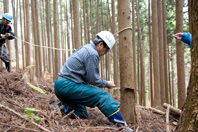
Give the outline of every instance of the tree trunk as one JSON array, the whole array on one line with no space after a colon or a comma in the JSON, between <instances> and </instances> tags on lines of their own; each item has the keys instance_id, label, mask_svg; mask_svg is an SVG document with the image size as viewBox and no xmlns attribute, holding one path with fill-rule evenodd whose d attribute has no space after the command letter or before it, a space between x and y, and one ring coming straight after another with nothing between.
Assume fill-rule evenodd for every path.
<instances>
[{"instance_id":1,"label":"tree trunk","mask_svg":"<svg viewBox=\"0 0 198 132\"><path fill-rule=\"evenodd\" d=\"M141 85L139 90L141 91L145 91L145 75L144 71L143 56L143 51L142 49L143 45L142 47L141 34L141 30L139 18L139 12L138 1L136 0L136 8L137 20L138 36L138 42L140 53L140 63L141 79ZM143 92L139 92L139 104L144 106L146 105L146 101L145 94Z\"/></svg>"},{"instance_id":2,"label":"tree trunk","mask_svg":"<svg viewBox=\"0 0 198 132\"><path fill-rule=\"evenodd\" d=\"M90 9L88 5L89 5L89 1L87 0L85 2L86 3L86 6L85 7L86 7L86 13L87 15L86 15L86 23L87 23L87 38L88 40L87 41L90 42L91 39L90 39L90 20L89 20L90 16L89 16ZM103 14L103 12L101 12ZM102 7L101 7L102 8ZM102 9L101 10L102 10Z\"/></svg>"},{"instance_id":3,"label":"tree trunk","mask_svg":"<svg viewBox=\"0 0 198 132\"><path fill-rule=\"evenodd\" d=\"M23 40L24 39L24 35L23 33L24 29L23 31L22 18L22 8L23 10L21 3L21 1L19 0L20 4L20 19L21 33L21 39ZM21 42L21 44L22 50L21 48L22 56L22 68L23 70L25 66L25 62L24 55L25 57L24 52L24 44L23 43L25 42Z\"/></svg>"},{"instance_id":4,"label":"tree trunk","mask_svg":"<svg viewBox=\"0 0 198 132\"><path fill-rule=\"evenodd\" d=\"M57 9L58 3L57 5L57 0L53 0L53 15L54 29L54 47L56 48L60 48L60 45L58 44L59 40L58 33L58 26L57 17L58 11L57 13L58 7ZM56 76L58 75L60 68L60 60L59 62L60 58L60 52L57 50L55 50L55 64L54 62L55 66L55 74L53 80L54 78L54 82L56 80Z\"/></svg>"},{"instance_id":5,"label":"tree trunk","mask_svg":"<svg viewBox=\"0 0 198 132\"><path fill-rule=\"evenodd\" d=\"M113 63L114 67L113 65L114 69L114 81L115 85L117 85L118 87L119 83L118 85L119 81L118 76L118 51L117 46L118 46L116 42L113 48ZM116 32L116 23L115 8L115 0L112 0L111 5L112 3L111 7L112 5L112 26L111 30L112 28L112 33L116 35L114 35L115 37L116 38L117 38L117 34L115 34Z\"/></svg>"},{"instance_id":6,"label":"tree trunk","mask_svg":"<svg viewBox=\"0 0 198 132\"><path fill-rule=\"evenodd\" d=\"M45 0L46 4L45 2L46 6L46 23L47 29L46 27L47 31L47 44L48 42L47 46L50 47L52 47L51 43L51 39L49 38L51 38L50 33L51 29L50 31L50 24L51 20L50 15L50 1L49 0ZM49 73L52 73L52 49L48 48L48 60L47 58L48 62L48 68L47 68Z\"/></svg>"},{"instance_id":7,"label":"tree trunk","mask_svg":"<svg viewBox=\"0 0 198 132\"><path fill-rule=\"evenodd\" d=\"M148 20L149 34L149 42L150 52L150 56L149 61L150 59L149 63L150 67L149 72L150 70L149 74L150 72L150 90L149 88L151 103L152 108L153 106L153 66L152 63L153 65L152 61L153 63L152 58L153 56L152 55L153 51L151 37L151 29L150 14L150 9L151 11L150 6L151 8L150 3L151 3L150 0L148 0Z\"/></svg>"},{"instance_id":8,"label":"tree trunk","mask_svg":"<svg viewBox=\"0 0 198 132\"><path fill-rule=\"evenodd\" d=\"M87 24L86 15L85 4L85 0L83 0L83 16L84 30L84 41L86 45L88 43L88 39L87 34L88 36L87 31Z\"/></svg>"},{"instance_id":9,"label":"tree trunk","mask_svg":"<svg viewBox=\"0 0 198 132\"><path fill-rule=\"evenodd\" d=\"M171 45L171 58L172 58L172 92L170 91L170 95L173 95L171 96L172 97L173 106L176 107L176 90L174 86L176 85L174 84L174 61L173 61L174 59L173 59L173 51L172 51L173 46ZM171 97L170 100L171 100ZM171 94L172 93L172 94Z\"/></svg>"},{"instance_id":10,"label":"tree trunk","mask_svg":"<svg viewBox=\"0 0 198 132\"><path fill-rule=\"evenodd\" d=\"M169 103L169 87L168 83L169 85L168 79L168 75L167 60L167 33L166 29L167 31L166 26L166 7L165 0L162 0L163 17L163 41L164 57L164 71L165 83L164 87L165 85L165 92L166 102Z\"/></svg>"},{"instance_id":11,"label":"tree trunk","mask_svg":"<svg viewBox=\"0 0 198 132\"><path fill-rule=\"evenodd\" d=\"M23 0L22 4L23 6L23 25L24 29L25 29L26 29L26 16L25 4L25 0ZM26 43L24 41L23 43L24 47L23 45L24 51L24 58L23 56L24 62L24 67L26 67L26 52L25 54L26 50L25 49L26 45L25 47ZM24 30L24 40L26 37L26 31L27 30ZM35 31L33 28L33 34L34 36L34 31ZM32 6L34 4L31 4L31 8ZM34 13L32 13L32 16L30 17L32 17ZM32 2L31 1L31 3L32 3ZM32 11L32 8L31 9ZM32 20L33 22L33 19ZM32 25L33 25L33 24L32 23ZM33 36L33 38L34 38L34 37Z\"/></svg>"},{"instance_id":12,"label":"tree trunk","mask_svg":"<svg viewBox=\"0 0 198 132\"><path fill-rule=\"evenodd\" d=\"M163 23L162 18L162 0L157 0L157 3L158 7L157 5L158 21L158 36L159 52L159 63L160 79L160 92L161 100L161 104L162 106L164 102L165 104L165 86L164 88L165 84L164 71L164 51L163 47L164 49L163 44L163 26L162 21Z\"/></svg>"},{"instance_id":13,"label":"tree trunk","mask_svg":"<svg viewBox=\"0 0 198 132\"><path fill-rule=\"evenodd\" d=\"M41 4L40 9L40 14L41 28L42 43L41 46L45 46L41 48L42 50L41 49L42 55L41 56L43 64L44 65L40 66L44 68L44 73L46 70L47 65L46 50L48 50L44 47L46 47L46 41L45 30L46 32L45 25L46 25L44 19L45 19L44 14L44 10L43 6L44 8L44 4L43 0L39 3Z\"/></svg>"},{"instance_id":14,"label":"tree trunk","mask_svg":"<svg viewBox=\"0 0 198 132\"><path fill-rule=\"evenodd\" d=\"M134 80L133 85L134 83L134 89L137 89L136 83L137 81L137 79L136 75L137 77L136 70L136 50L135 35L135 8L134 4L135 6L135 2L136 1L132 0L132 26L133 30L132 28L133 32L133 37L132 35L133 43L133 72ZM135 96L136 94L135 99L136 104L137 102L137 92L135 92Z\"/></svg>"},{"instance_id":15,"label":"tree trunk","mask_svg":"<svg viewBox=\"0 0 198 132\"><path fill-rule=\"evenodd\" d=\"M35 11L35 1L33 0L31 0L31 10L32 14L31 12L32 26L32 30L33 34L32 32L33 42L34 44L38 44L37 43L36 35L37 37L36 32L36 26ZM37 64L38 61L36 57L37 51L38 53L38 49L35 45L33 48L33 54L34 60L36 67L37 70L37 66L38 62ZM26 35L26 31L24 31L24 35L26 38L27 33ZM36 75L38 75L38 71L40 70L37 71L36 69ZM25 27L23 28L26 29ZM25 25L25 21L24 24Z\"/></svg>"},{"instance_id":16,"label":"tree trunk","mask_svg":"<svg viewBox=\"0 0 198 132\"><path fill-rule=\"evenodd\" d=\"M168 70L169 78L168 78L170 83L169 84L169 88L170 102L171 106L172 104L172 98L171 100L172 96L172 93L171 95L172 90L172 86L171 88L172 83L170 82L172 82L171 79L173 79L171 75L171 70L172 64L171 66L172 63L170 62L173 62L171 58L172 58L172 51L169 51L169 48L170 42L167 49L169 59L168 60ZM171 43L171 47L172 49L172 45Z\"/></svg>"},{"instance_id":17,"label":"tree trunk","mask_svg":"<svg viewBox=\"0 0 198 132\"><path fill-rule=\"evenodd\" d=\"M145 63L144 58L144 46L142 43L140 46L140 60L141 64L140 62L141 66L141 90L142 90L141 94L142 100L141 98L142 103L141 101L142 106L146 106L146 96L145 91L146 93L145 86L145 68L144 61Z\"/></svg>"},{"instance_id":18,"label":"tree trunk","mask_svg":"<svg viewBox=\"0 0 198 132\"><path fill-rule=\"evenodd\" d=\"M12 0L13 14L14 22L14 26L15 36L18 36L17 31L18 31L17 28L18 30L17 26L18 14L18 1L15 1L17 2L16 6L17 5L15 9L15 3L16 2ZM16 61L16 71L20 70L19 69L19 58L18 43L18 39L15 39L15 49L16 53L15 51Z\"/></svg>"},{"instance_id":19,"label":"tree trunk","mask_svg":"<svg viewBox=\"0 0 198 132\"><path fill-rule=\"evenodd\" d=\"M198 14L198 1L196 0L189 0L189 21L190 31L192 34L192 38L191 57L191 71L190 80L187 91L187 97L184 106L182 110L182 114L180 120L179 119L179 124L176 129L176 132L187 131L191 131L193 132L198 131L198 88L197 90L198 84L198 42L198 20L197 22Z\"/></svg>"},{"instance_id":20,"label":"tree trunk","mask_svg":"<svg viewBox=\"0 0 198 132\"><path fill-rule=\"evenodd\" d=\"M92 0L90 0L90 24L91 28L90 26L91 30L91 36L92 42L94 38L93 37L93 29L92 16Z\"/></svg>"},{"instance_id":21,"label":"tree trunk","mask_svg":"<svg viewBox=\"0 0 198 132\"><path fill-rule=\"evenodd\" d=\"M66 13L65 11L66 15L67 29L67 39L68 53L68 58L71 54L71 49L72 51L70 44L70 40L69 27L68 13L68 5L66 1L66 11L65 9Z\"/></svg>"},{"instance_id":22,"label":"tree trunk","mask_svg":"<svg viewBox=\"0 0 198 132\"><path fill-rule=\"evenodd\" d=\"M130 87L132 88L133 87L132 80L132 72L131 74L132 66L132 43L131 38L132 34L131 30L125 30L119 33L119 46L120 54L119 52L120 76L120 84L121 86ZM137 121L135 106L135 94L134 90L124 89L126 88L121 88L121 105L120 109L122 114L126 121L126 122L130 122L136 125ZM119 31L127 27L129 27L131 26L130 7L130 0L118 0L118 23Z\"/></svg>"},{"instance_id":23,"label":"tree trunk","mask_svg":"<svg viewBox=\"0 0 198 132\"><path fill-rule=\"evenodd\" d=\"M73 21L73 10L72 6L73 8L72 4L72 0L70 0L70 22L71 28L70 26L71 30L71 35L72 49L72 54L75 50L73 49L75 49L75 45L73 44L75 44L74 41L74 28L73 24L74 26Z\"/></svg>"},{"instance_id":24,"label":"tree trunk","mask_svg":"<svg viewBox=\"0 0 198 132\"><path fill-rule=\"evenodd\" d=\"M176 46L177 62L177 70L178 86L178 107L180 110L183 106L186 98L186 94L185 79L184 61L184 43L181 41L177 40L176 43L177 43ZM176 0L176 30L177 34L179 32L183 32L183 1L179 0Z\"/></svg>"},{"instance_id":25,"label":"tree trunk","mask_svg":"<svg viewBox=\"0 0 198 132\"><path fill-rule=\"evenodd\" d=\"M96 14L97 18L96 16L96 33L100 32L99 31L99 21L100 19L99 16L100 18L99 13L99 0L97 0L97 6L96 4L97 9Z\"/></svg>"},{"instance_id":26,"label":"tree trunk","mask_svg":"<svg viewBox=\"0 0 198 132\"><path fill-rule=\"evenodd\" d=\"M137 51L137 89L141 91L140 82L140 42L138 41L140 41L139 37L140 37L138 32L138 36ZM141 106L141 94L142 93L138 92L139 98L139 103ZM137 0L136 1L136 17L137 15L137 7L138 3ZM137 23L137 27L138 29L138 25ZM137 21L139 20L138 18Z\"/></svg>"},{"instance_id":27,"label":"tree trunk","mask_svg":"<svg viewBox=\"0 0 198 132\"><path fill-rule=\"evenodd\" d=\"M39 22L39 18L38 7L38 3L39 2L35 1L35 7L34 5L35 10L35 14L36 24L36 28L35 26L36 30L37 33L35 34L37 35L36 37L37 43L36 44L40 47L36 47L37 51L36 57L37 59L36 64L37 62L37 68L36 66L37 71L36 69L37 73L37 77L41 77L42 75L42 66L41 53L41 49L40 45L41 47L40 38L40 28L39 24L40 26Z\"/></svg>"},{"instance_id":28,"label":"tree trunk","mask_svg":"<svg viewBox=\"0 0 198 132\"><path fill-rule=\"evenodd\" d=\"M80 28L79 13L79 3L78 2L80 1L76 0L72 0L73 4L73 11L74 25L74 41L75 39L74 44L76 49L77 49L81 46L80 35Z\"/></svg>"},{"instance_id":29,"label":"tree trunk","mask_svg":"<svg viewBox=\"0 0 198 132\"><path fill-rule=\"evenodd\" d=\"M152 0L152 32L153 48L153 60L154 76L154 100L153 105L154 107L159 106L161 106L160 97L160 87L159 70L159 50L158 43L159 45L158 40L158 26L157 9L157 0Z\"/></svg>"}]
</instances>

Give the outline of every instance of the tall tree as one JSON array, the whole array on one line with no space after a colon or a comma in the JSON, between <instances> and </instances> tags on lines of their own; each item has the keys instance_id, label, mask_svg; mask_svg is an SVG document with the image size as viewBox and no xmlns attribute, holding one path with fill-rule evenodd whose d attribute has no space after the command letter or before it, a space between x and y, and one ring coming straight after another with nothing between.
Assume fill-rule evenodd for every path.
<instances>
[{"instance_id":1,"label":"tall tree","mask_svg":"<svg viewBox=\"0 0 198 132\"><path fill-rule=\"evenodd\" d=\"M150 67L149 65L150 70L149 68L150 73L149 71L150 75L149 77L150 81L150 89L149 90L150 94L151 98L150 96L151 102L151 106L153 106L153 67L152 63L153 65L152 61L153 63L152 58L152 54L153 50L152 52L153 47L152 49L151 34L151 29L150 14L150 9L151 11L150 6L151 8L150 2L151 4L150 0L148 0L148 20L149 34L149 42L150 54L149 63Z\"/></svg>"},{"instance_id":2,"label":"tall tree","mask_svg":"<svg viewBox=\"0 0 198 132\"><path fill-rule=\"evenodd\" d=\"M26 7L26 33L25 37L26 35L25 40L26 42L30 42L30 12L29 14L30 8L30 4L29 0L27 0L25 1ZM26 66L32 65L31 64L30 59L31 61L30 56L31 58L30 54L31 56L30 52L31 54L30 49L30 45L26 43L25 47L26 59Z\"/></svg>"},{"instance_id":3,"label":"tall tree","mask_svg":"<svg viewBox=\"0 0 198 132\"><path fill-rule=\"evenodd\" d=\"M80 1L76 0L72 0L73 4L73 11L74 25L74 41L75 39L74 44L76 49L77 49L81 46L80 35L80 27L79 12L79 3L78 2Z\"/></svg>"},{"instance_id":4,"label":"tall tree","mask_svg":"<svg viewBox=\"0 0 198 132\"><path fill-rule=\"evenodd\" d=\"M22 41L24 37L24 32L22 22L22 10L23 8L21 3L23 3L19 0L20 6L19 4L20 8L20 21L21 33L21 37ZM22 51L22 68L23 70L25 66L25 62L24 55L25 57L24 52L24 46L23 41L21 46L22 48L21 53Z\"/></svg>"},{"instance_id":5,"label":"tall tree","mask_svg":"<svg viewBox=\"0 0 198 132\"><path fill-rule=\"evenodd\" d=\"M140 89L138 90L142 91L145 91L145 75L144 71L143 58L142 42L141 39L142 39L141 36L141 30L139 17L139 13L138 0L136 0L136 9L137 21L138 37L138 44L140 56L139 55L140 61L139 59L140 64L141 78L141 82ZM146 105L146 101L144 100L146 100L145 95L143 92L139 92L139 104L144 106Z\"/></svg>"},{"instance_id":6,"label":"tall tree","mask_svg":"<svg viewBox=\"0 0 198 132\"><path fill-rule=\"evenodd\" d=\"M184 61L184 43L181 43L183 42L177 40L176 43L177 43L176 47L177 61L177 70L178 86L178 107L180 110L183 106L186 98L186 94L185 79ZM176 0L176 32L183 32L183 1L179 0Z\"/></svg>"},{"instance_id":7,"label":"tall tree","mask_svg":"<svg viewBox=\"0 0 198 132\"><path fill-rule=\"evenodd\" d=\"M165 94L166 102L169 103L169 95L168 93L169 91L168 82L169 84L168 79L168 75L167 60L167 33L166 29L167 31L166 26L166 7L165 0L162 0L162 8L163 16L162 14L163 18L163 41L164 57L164 71L165 83L164 88L165 86Z\"/></svg>"},{"instance_id":8,"label":"tall tree","mask_svg":"<svg viewBox=\"0 0 198 132\"><path fill-rule=\"evenodd\" d=\"M141 99L142 97L141 102L142 100L141 104L144 106L146 106L146 96L145 91L146 93L145 84L145 68L144 61L145 63L144 58L144 46L142 43L140 46L140 57L141 71L141 88L142 92L140 93L141 95Z\"/></svg>"},{"instance_id":9,"label":"tall tree","mask_svg":"<svg viewBox=\"0 0 198 132\"><path fill-rule=\"evenodd\" d=\"M74 40L74 30L73 17L74 17L73 14L72 1L73 0L70 0L70 23L71 27L70 25L71 31L71 37L72 41L71 39L72 45L72 52L74 52L75 47L74 43L75 45Z\"/></svg>"},{"instance_id":10,"label":"tall tree","mask_svg":"<svg viewBox=\"0 0 198 132\"><path fill-rule=\"evenodd\" d=\"M134 89L137 89L136 84L137 80L136 73L136 50L135 35L135 2L136 1L132 0L132 26L133 34L132 38L133 42L133 72L134 80L133 85L134 83ZM135 95L136 102L137 104L137 91L136 93L136 97Z\"/></svg>"},{"instance_id":11,"label":"tall tree","mask_svg":"<svg viewBox=\"0 0 198 132\"><path fill-rule=\"evenodd\" d=\"M160 94L161 100L161 104L162 106L164 102L165 104L165 86L164 88L165 84L164 71L164 51L163 47L164 49L163 44L163 28L162 13L162 0L157 0L157 3L158 7L157 5L158 21L158 36L159 52L159 63L160 79Z\"/></svg>"},{"instance_id":12,"label":"tall tree","mask_svg":"<svg viewBox=\"0 0 198 132\"><path fill-rule=\"evenodd\" d=\"M69 57L71 53L71 49L70 46L71 48L70 44L70 40L69 27L70 23L69 25L68 14L68 4L66 1L65 9L66 7L65 12L66 16L67 28L67 41L68 51L68 55Z\"/></svg>"},{"instance_id":13,"label":"tall tree","mask_svg":"<svg viewBox=\"0 0 198 132\"><path fill-rule=\"evenodd\" d=\"M32 32L33 42L35 44L39 44L37 43L37 39L36 36L37 38L36 26L35 11L36 13L35 9L36 11L35 6L35 1L33 0L31 0L31 12L32 26L32 30L33 34ZM38 68L38 61L39 61L37 57L38 57L37 53L38 55L38 47L36 46L34 46L33 49L34 54L33 55L35 61L32 63L36 62L35 65L36 65L36 69ZM36 72L37 77L38 77L39 71L40 70L36 70ZM24 29L27 29L25 28L26 24L25 26L25 20L24 23ZM24 31L25 34L24 35L26 38L26 31ZM25 13L25 10L24 11Z\"/></svg>"},{"instance_id":14,"label":"tall tree","mask_svg":"<svg viewBox=\"0 0 198 132\"><path fill-rule=\"evenodd\" d=\"M123 86L133 88L132 79L132 72L131 74L132 66L132 42L131 40L132 34L131 30L125 30L119 33L119 54L120 74L120 85ZM126 121L129 122L136 124L137 122L136 112L135 107L135 94L134 90L127 89L125 88L121 88L121 112ZM118 0L118 23L119 31L127 27L129 27L131 26L130 7L130 0Z\"/></svg>"},{"instance_id":15,"label":"tall tree","mask_svg":"<svg viewBox=\"0 0 198 132\"><path fill-rule=\"evenodd\" d=\"M3 0L4 9L4 13L8 13L9 11L9 1L5 0Z\"/></svg>"},{"instance_id":16,"label":"tall tree","mask_svg":"<svg viewBox=\"0 0 198 132\"><path fill-rule=\"evenodd\" d=\"M111 69L110 64L110 56L109 51L106 55L105 53L106 63L106 79L109 80L110 80L110 73ZM111 19L110 10L110 6L109 8L110 5L108 0L107 1L108 13L107 18L108 24L111 24ZM109 28L107 27L109 26L105 25L105 30ZM110 93L110 89L108 89L109 94Z\"/></svg>"},{"instance_id":17,"label":"tall tree","mask_svg":"<svg viewBox=\"0 0 198 132\"><path fill-rule=\"evenodd\" d=\"M47 36L47 45L48 47L52 47L51 43L50 30L51 32L50 27L51 20L50 17L50 1L49 0L45 0L45 4L46 8L45 7L46 11L46 22ZM47 66L48 64L47 69L50 74L52 71L52 49L48 48L48 57L47 61L48 59L48 63Z\"/></svg>"},{"instance_id":18,"label":"tall tree","mask_svg":"<svg viewBox=\"0 0 198 132\"><path fill-rule=\"evenodd\" d=\"M101 74L102 78L106 79L105 78L105 74L106 76L105 71L105 65L104 67L105 63L105 60L104 62L106 55L105 55L101 57ZM101 17L102 21L102 30L104 30L104 16L102 11L101 14L102 19ZM103 7L103 5L102 3L101 10L105 9ZM102 0L102 1L103 1L104 0ZM91 22L91 21L90 20L90 22ZM90 35L89 34L89 36L90 36Z\"/></svg>"},{"instance_id":19,"label":"tall tree","mask_svg":"<svg viewBox=\"0 0 198 132\"><path fill-rule=\"evenodd\" d=\"M39 46L36 47L36 64L37 62L36 67L37 65L36 69L37 68L36 72L37 70L37 77L41 77L42 75L42 65L41 54L41 50L40 45L41 47L40 38L40 28L39 24L40 26L39 22L39 18L38 5L38 1L35 1L34 7L35 9L35 13L36 27L35 26L36 31L36 35L35 37L37 41L36 42L38 43L35 43Z\"/></svg>"},{"instance_id":20,"label":"tall tree","mask_svg":"<svg viewBox=\"0 0 198 132\"><path fill-rule=\"evenodd\" d=\"M18 30L17 25L18 21L17 23L18 17L18 1L16 1L16 5L15 6L15 1L12 0L13 15L14 21L14 27L15 35L18 36L17 31L18 31L17 28ZM18 39L16 39L15 42L15 49L16 53L15 51L16 61L16 71L20 70L19 69L19 56L18 43Z\"/></svg>"},{"instance_id":21,"label":"tall tree","mask_svg":"<svg viewBox=\"0 0 198 132\"><path fill-rule=\"evenodd\" d=\"M54 29L54 47L56 48L60 48L59 42L58 31L58 26L57 17L58 11L57 13L58 7L58 5L57 0L53 0L53 15ZM55 70L54 74L55 74L53 78L54 82L56 80L56 76L57 76L60 69L60 60L59 62L60 58L60 52L57 50L55 50L55 63L53 64L57 64L55 66Z\"/></svg>"},{"instance_id":22,"label":"tall tree","mask_svg":"<svg viewBox=\"0 0 198 132\"><path fill-rule=\"evenodd\" d=\"M142 41L141 40L140 36L141 38L141 34L140 33L138 37L140 38L139 40L138 38L137 49L137 88L140 92L141 90L140 83L140 42L138 41ZM141 103L141 94L139 91L138 96L139 94L139 103ZM136 3L136 16L137 14L137 10L138 4L137 0L135 1ZM137 19L137 24L139 20L140 19ZM137 26L138 28L138 25Z\"/></svg>"},{"instance_id":23,"label":"tall tree","mask_svg":"<svg viewBox=\"0 0 198 132\"><path fill-rule=\"evenodd\" d=\"M92 0L90 0L90 22L91 34L91 38L93 42L93 28L92 15Z\"/></svg>"},{"instance_id":24,"label":"tall tree","mask_svg":"<svg viewBox=\"0 0 198 132\"><path fill-rule=\"evenodd\" d=\"M41 28L42 38L42 46L45 46L42 48L43 50L42 49L43 53L42 57L43 55L44 70L45 71L47 71L47 50L49 49L45 48L43 48L47 46L47 42L45 41L47 41L46 32L46 25L45 27L46 24L45 17L46 19L45 15L45 11L43 10L45 10L44 6L45 8L44 4L44 0L41 1L40 11L41 15L40 14L41 22L41 26L44 28Z\"/></svg>"},{"instance_id":25,"label":"tall tree","mask_svg":"<svg viewBox=\"0 0 198 132\"><path fill-rule=\"evenodd\" d=\"M172 59L171 60L172 60L172 65L171 65L171 68L172 68L172 90L170 94L170 99L173 103L172 103L174 107L176 107L176 91L174 86L174 59L173 59L173 51L172 51L173 46L171 45L171 57ZM172 94L171 94L172 93ZM171 96L172 95L172 96Z\"/></svg>"},{"instance_id":26,"label":"tall tree","mask_svg":"<svg viewBox=\"0 0 198 132\"><path fill-rule=\"evenodd\" d=\"M100 32L99 31L99 21L100 19L99 16L100 18L99 13L99 0L97 0L97 6L96 4L97 9L96 14L97 18L96 16L96 33Z\"/></svg>"},{"instance_id":27,"label":"tall tree","mask_svg":"<svg viewBox=\"0 0 198 132\"><path fill-rule=\"evenodd\" d=\"M154 71L153 69L154 73L154 100L153 105L154 107L159 106L161 105L160 98L160 87L159 70L159 55L158 38L158 25L157 8L157 0L152 0L152 32L153 48L153 65Z\"/></svg>"},{"instance_id":28,"label":"tall tree","mask_svg":"<svg viewBox=\"0 0 198 132\"><path fill-rule=\"evenodd\" d=\"M113 48L113 58L114 72L114 82L116 85L120 85L117 83L119 83L118 72L118 50L117 46L118 46L116 42ZM117 35L115 34L116 32L116 22L115 7L115 0L112 0L111 5L112 9L111 7L112 11L112 26L111 30L112 28L112 33L116 35L114 35L116 39Z\"/></svg>"},{"instance_id":29,"label":"tall tree","mask_svg":"<svg viewBox=\"0 0 198 132\"><path fill-rule=\"evenodd\" d=\"M59 30L60 28L59 34L60 38L59 36L60 40L60 43L59 41L60 47L61 49L65 49L65 45L66 45L64 42L65 37L64 36L63 21L64 23L63 19L64 21L63 13L62 4L62 0L59 0L59 6L60 10L59 17L60 22L58 23L60 23L59 26L60 24ZM65 51L61 50L60 49L60 54L62 59L60 59L60 65L63 65L65 63L66 57L65 59L66 55L65 57Z\"/></svg>"},{"instance_id":30,"label":"tall tree","mask_svg":"<svg viewBox=\"0 0 198 132\"><path fill-rule=\"evenodd\" d=\"M86 5L85 0L83 0L83 16L84 30L84 42L87 43L88 43L88 39L87 28L87 21L86 16L85 3Z\"/></svg>"},{"instance_id":31,"label":"tall tree","mask_svg":"<svg viewBox=\"0 0 198 132\"><path fill-rule=\"evenodd\" d=\"M191 57L191 72L190 79L187 91L187 97L183 108L181 118L180 116L179 124L176 129L176 132L187 131L194 131L192 132L198 131L198 88L197 90L198 84L198 75L197 77L198 71L198 65L197 67L198 61L198 20L197 22L198 14L198 1L196 0L189 0L189 21L190 31L192 34L192 38Z\"/></svg>"}]
</instances>

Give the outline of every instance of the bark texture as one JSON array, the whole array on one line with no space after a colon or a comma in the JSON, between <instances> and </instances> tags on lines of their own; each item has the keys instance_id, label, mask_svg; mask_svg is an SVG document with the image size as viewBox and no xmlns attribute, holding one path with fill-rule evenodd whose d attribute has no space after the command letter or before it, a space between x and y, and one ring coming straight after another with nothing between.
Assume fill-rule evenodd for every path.
<instances>
[{"instance_id":1,"label":"bark texture","mask_svg":"<svg viewBox=\"0 0 198 132\"><path fill-rule=\"evenodd\" d=\"M160 103L160 80L159 76L160 78L159 71L159 54L158 37L158 25L157 8L157 0L152 0L152 32L153 48L153 64L154 72L153 70L154 74L154 98L153 105L154 107L162 105Z\"/></svg>"},{"instance_id":2,"label":"bark texture","mask_svg":"<svg viewBox=\"0 0 198 132\"><path fill-rule=\"evenodd\" d=\"M178 107L180 110L183 106L186 98L186 94L185 79L184 61L184 43L178 40L177 41L176 49L177 59L177 70L178 86ZM179 0L176 0L176 30L177 34L179 32L183 32L183 1Z\"/></svg>"},{"instance_id":3,"label":"bark texture","mask_svg":"<svg viewBox=\"0 0 198 132\"><path fill-rule=\"evenodd\" d=\"M128 29L129 30L125 30L119 33L119 51L120 77L120 84L121 86L130 87L132 88L133 87L132 80L132 75L133 75L131 71L132 71L132 41L131 37L132 31ZM130 122L136 124L137 122L136 112L135 107L135 92L132 90L121 88L121 112L126 121L126 122ZM127 27L129 27L131 26L130 7L130 0L118 0L118 21L119 31Z\"/></svg>"},{"instance_id":4,"label":"bark texture","mask_svg":"<svg viewBox=\"0 0 198 132\"><path fill-rule=\"evenodd\" d=\"M192 38L191 57L191 73L190 80L188 88L186 101L183 108L181 117L178 125L176 131L179 132L193 131L192 132L198 131L198 29L198 19L197 21L198 15L198 1L196 0L189 0L189 19L190 31L192 34Z\"/></svg>"}]
</instances>

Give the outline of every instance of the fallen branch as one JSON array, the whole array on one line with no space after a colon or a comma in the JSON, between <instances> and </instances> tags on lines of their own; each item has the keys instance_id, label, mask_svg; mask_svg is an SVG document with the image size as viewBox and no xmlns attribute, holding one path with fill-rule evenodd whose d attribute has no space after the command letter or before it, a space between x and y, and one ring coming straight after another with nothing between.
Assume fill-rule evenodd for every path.
<instances>
[{"instance_id":1,"label":"fallen branch","mask_svg":"<svg viewBox=\"0 0 198 132\"><path fill-rule=\"evenodd\" d=\"M15 111L14 110L9 108L5 106L0 104L0 108L3 108L7 110L12 113L13 113L21 118L26 120L30 122L31 123L44 131L49 132L51 132L49 130L38 124L34 122L28 118L27 118L23 116L19 113Z\"/></svg>"},{"instance_id":2,"label":"fallen branch","mask_svg":"<svg viewBox=\"0 0 198 132\"><path fill-rule=\"evenodd\" d=\"M181 110L174 107L169 104L165 103L164 102L163 107L166 108L169 106L171 112L180 116L182 111Z\"/></svg>"},{"instance_id":3,"label":"fallen branch","mask_svg":"<svg viewBox=\"0 0 198 132\"><path fill-rule=\"evenodd\" d=\"M143 109L146 109L158 114L163 115L165 115L165 112L162 111L152 107L144 106L146 107L142 106L135 106Z\"/></svg>"}]
</instances>

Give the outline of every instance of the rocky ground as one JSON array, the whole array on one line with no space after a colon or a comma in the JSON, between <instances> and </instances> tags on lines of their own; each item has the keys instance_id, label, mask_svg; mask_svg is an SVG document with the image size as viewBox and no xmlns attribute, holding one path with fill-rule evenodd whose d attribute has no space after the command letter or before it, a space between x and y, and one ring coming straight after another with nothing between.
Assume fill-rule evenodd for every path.
<instances>
[{"instance_id":1,"label":"rocky ground","mask_svg":"<svg viewBox=\"0 0 198 132\"><path fill-rule=\"evenodd\" d=\"M53 89L53 82L42 78L38 78L38 83L39 87L46 91L46 95L43 94L29 87L23 77L24 73L23 72L15 73L7 73L5 69L1 69L0 72L0 131L5 132L35 132L40 131L63 132L108 132L123 131L123 129L117 127L108 121L108 119L100 112L98 108L87 108L89 116L88 119L71 119L66 116L61 114L56 108L48 103L54 99L55 97ZM143 109L137 106L136 110L137 114L138 124L128 124L130 128L136 131L141 132L166 132L166 116L153 113L152 111ZM172 124L178 121L178 118L170 116L170 131L174 130L176 126ZM30 115L29 112L25 111L26 108L34 108L40 111L33 112L34 116L30 118L24 116L26 115ZM36 116L44 119L36 120ZM119 97L114 97L119 103Z\"/></svg>"}]
</instances>

